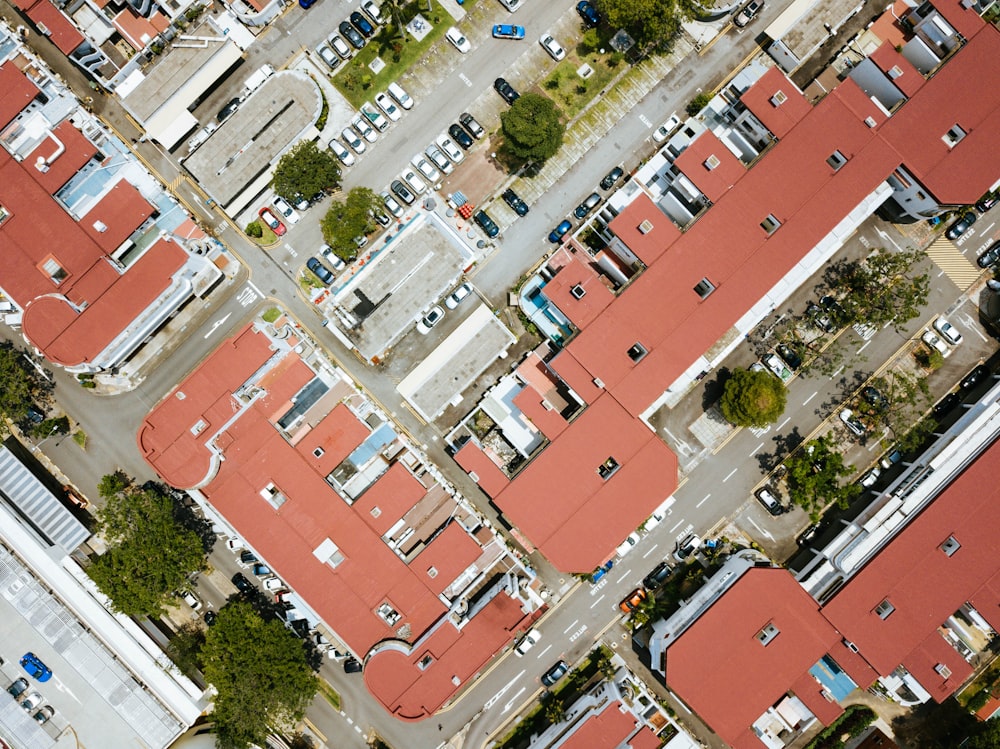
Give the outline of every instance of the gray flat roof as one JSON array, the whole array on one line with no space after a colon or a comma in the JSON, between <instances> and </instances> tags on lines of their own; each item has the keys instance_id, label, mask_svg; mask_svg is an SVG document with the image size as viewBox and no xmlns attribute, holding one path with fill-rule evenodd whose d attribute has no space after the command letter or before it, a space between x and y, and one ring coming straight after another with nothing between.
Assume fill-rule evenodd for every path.
<instances>
[{"instance_id":1,"label":"gray flat roof","mask_svg":"<svg viewBox=\"0 0 1000 749\"><path fill-rule=\"evenodd\" d=\"M366 359L380 356L418 320L422 313L449 288L462 271L465 259L456 246L431 223L418 218L416 223L404 230L366 266L364 274L350 286L350 293L338 299L339 305L361 320L360 326L346 332Z\"/></svg>"},{"instance_id":2,"label":"gray flat roof","mask_svg":"<svg viewBox=\"0 0 1000 749\"><path fill-rule=\"evenodd\" d=\"M306 129L313 125L320 113L322 101L317 85L305 74L295 71L283 71L275 74L241 104L237 112L228 118L184 164L199 183L220 205L226 206L272 165L276 157L294 142L300 139Z\"/></svg>"}]
</instances>

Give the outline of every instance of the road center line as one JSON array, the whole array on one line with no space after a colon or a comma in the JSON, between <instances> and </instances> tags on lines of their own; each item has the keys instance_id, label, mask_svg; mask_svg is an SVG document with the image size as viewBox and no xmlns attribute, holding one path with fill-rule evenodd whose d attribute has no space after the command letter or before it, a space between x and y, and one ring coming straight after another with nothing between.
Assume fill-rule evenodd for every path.
<instances>
[{"instance_id":1,"label":"road center line","mask_svg":"<svg viewBox=\"0 0 1000 749\"><path fill-rule=\"evenodd\" d=\"M723 483L727 481L736 473L738 469L734 468L723 480Z\"/></svg>"},{"instance_id":2,"label":"road center line","mask_svg":"<svg viewBox=\"0 0 1000 749\"><path fill-rule=\"evenodd\" d=\"M606 597L603 593L602 595L593 602L590 607L592 609L597 605Z\"/></svg>"},{"instance_id":3,"label":"road center line","mask_svg":"<svg viewBox=\"0 0 1000 749\"><path fill-rule=\"evenodd\" d=\"M841 365L830 377L831 380L837 377L844 369L844 365Z\"/></svg>"},{"instance_id":4,"label":"road center line","mask_svg":"<svg viewBox=\"0 0 1000 749\"><path fill-rule=\"evenodd\" d=\"M575 619L564 631L564 635L568 633L577 625L579 620Z\"/></svg>"},{"instance_id":5,"label":"road center line","mask_svg":"<svg viewBox=\"0 0 1000 749\"><path fill-rule=\"evenodd\" d=\"M803 405L807 405L818 393L818 391L816 391L806 399L803 403Z\"/></svg>"},{"instance_id":6,"label":"road center line","mask_svg":"<svg viewBox=\"0 0 1000 749\"><path fill-rule=\"evenodd\" d=\"M752 450L749 454L751 458L757 451L763 447L765 443L763 442L762 442Z\"/></svg>"},{"instance_id":7,"label":"road center line","mask_svg":"<svg viewBox=\"0 0 1000 749\"><path fill-rule=\"evenodd\" d=\"M700 507L706 501L711 497L711 493L708 493L702 500L697 503L696 508Z\"/></svg>"}]
</instances>

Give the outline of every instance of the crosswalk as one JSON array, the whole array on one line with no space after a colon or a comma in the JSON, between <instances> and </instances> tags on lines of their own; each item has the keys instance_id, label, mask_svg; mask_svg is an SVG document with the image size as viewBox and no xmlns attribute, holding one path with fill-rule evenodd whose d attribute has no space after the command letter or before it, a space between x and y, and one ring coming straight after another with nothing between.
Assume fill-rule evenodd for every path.
<instances>
[{"instance_id":1,"label":"crosswalk","mask_svg":"<svg viewBox=\"0 0 1000 749\"><path fill-rule=\"evenodd\" d=\"M965 257L951 241L944 237L939 237L925 250L928 256L956 285L961 290L965 290L977 280L981 272L978 268Z\"/></svg>"}]
</instances>

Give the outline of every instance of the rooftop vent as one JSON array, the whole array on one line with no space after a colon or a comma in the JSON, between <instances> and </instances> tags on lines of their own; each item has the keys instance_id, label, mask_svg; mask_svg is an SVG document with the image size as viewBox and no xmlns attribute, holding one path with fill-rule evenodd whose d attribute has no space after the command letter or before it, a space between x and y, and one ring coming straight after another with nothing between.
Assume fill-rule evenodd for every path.
<instances>
[{"instance_id":1,"label":"rooftop vent","mask_svg":"<svg viewBox=\"0 0 1000 749\"><path fill-rule=\"evenodd\" d=\"M93 227L97 232L101 233L105 233L108 229L107 225L102 222L102 221L98 220L94 222Z\"/></svg>"},{"instance_id":2,"label":"rooftop vent","mask_svg":"<svg viewBox=\"0 0 1000 749\"><path fill-rule=\"evenodd\" d=\"M769 623L757 633L756 638L763 646L767 646L780 632L777 627L772 624L774 623Z\"/></svg>"},{"instance_id":3,"label":"rooftop vent","mask_svg":"<svg viewBox=\"0 0 1000 749\"><path fill-rule=\"evenodd\" d=\"M864 121L866 125L870 128L874 128L877 124L874 118L870 116L868 116Z\"/></svg>"},{"instance_id":4,"label":"rooftop vent","mask_svg":"<svg viewBox=\"0 0 1000 749\"><path fill-rule=\"evenodd\" d=\"M581 299L585 296L586 292L583 286L579 284L574 284L570 290L570 294L576 299Z\"/></svg>"},{"instance_id":5,"label":"rooftop vent","mask_svg":"<svg viewBox=\"0 0 1000 749\"><path fill-rule=\"evenodd\" d=\"M651 221L647 219L642 222L638 227L639 232L642 234L647 234L653 229L653 225Z\"/></svg>"},{"instance_id":6,"label":"rooftop vent","mask_svg":"<svg viewBox=\"0 0 1000 749\"><path fill-rule=\"evenodd\" d=\"M709 170L713 170L719 166L721 162L717 156L713 154L704 162L704 166Z\"/></svg>"},{"instance_id":7,"label":"rooftop vent","mask_svg":"<svg viewBox=\"0 0 1000 749\"><path fill-rule=\"evenodd\" d=\"M893 80L903 75L903 71L898 65L894 65L888 72L889 77Z\"/></svg>"},{"instance_id":8,"label":"rooftop vent","mask_svg":"<svg viewBox=\"0 0 1000 749\"><path fill-rule=\"evenodd\" d=\"M787 96L782 90L777 90L770 100L774 107L778 107L787 101Z\"/></svg>"}]
</instances>

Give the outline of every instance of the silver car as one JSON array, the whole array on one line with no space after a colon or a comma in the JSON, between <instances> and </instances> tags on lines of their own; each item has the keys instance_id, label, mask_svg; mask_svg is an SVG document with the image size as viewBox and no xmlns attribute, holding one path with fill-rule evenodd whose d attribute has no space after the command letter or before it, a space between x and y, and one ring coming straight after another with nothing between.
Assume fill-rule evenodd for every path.
<instances>
[{"instance_id":1,"label":"silver car","mask_svg":"<svg viewBox=\"0 0 1000 749\"><path fill-rule=\"evenodd\" d=\"M439 148L435 145L430 145L425 152L429 160L442 172L447 175L453 171L454 166Z\"/></svg>"},{"instance_id":2,"label":"silver car","mask_svg":"<svg viewBox=\"0 0 1000 749\"><path fill-rule=\"evenodd\" d=\"M398 219L402 218L404 211L402 207L387 191L383 191L380 195L387 209L394 217Z\"/></svg>"},{"instance_id":3,"label":"silver car","mask_svg":"<svg viewBox=\"0 0 1000 749\"><path fill-rule=\"evenodd\" d=\"M341 62L341 58L334 52L330 46L324 43L317 46L317 51L323 61L331 68L336 68Z\"/></svg>"},{"instance_id":4,"label":"silver car","mask_svg":"<svg viewBox=\"0 0 1000 749\"><path fill-rule=\"evenodd\" d=\"M378 136L376 130L365 116L360 114L353 119L351 125L363 138L369 142L375 142Z\"/></svg>"},{"instance_id":5,"label":"silver car","mask_svg":"<svg viewBox=\"0 0 1000 749\"><path fill-rule=\"evenodd\" d=\"M353 154L341 143L337 139L333 139L328 143L329 147L334 153L344 166L351 166L355 164L356 160Z\"/></svg>"},{"instance_id":6,"label":"silver car","mask_svg":"<svg viewBox=\"0 0 1000 749\"><path fill-rule=\"evenodd\" d=\"M457 164L464 159L464 155L462 151L447 134L443 134L435 140L436 145L447 155L450 160Z\"/></svg>"},{"instance_id":7,"label":"silver car","mask_svg":"<svg viewBox=\"0 0 1000 749\"><path fill-rule=\"evenodd\" d=\"M366 148L364 141L351 127L345 127L341 134L346 144L351 147L356 153L361 154L365 152Z\"/></svg>"},{"instance_id":8,"label":"silver car","mask_svg":"<svg viewBox=\"0 0 1000 749\"><path fill-rule=\"evenodd\" d=\"M432 184L436 183L440 177L440 172L431 165L427 159L422 154L418 154L411 159L411 164Z\"/></svg>"},{"instance_id":9,"label":"silver car","mask_svg":"<svg viewBox=\"0 0 1000 749\"><path fill-rule=\"evenodd\" d=\"M375 98L375 103L385 114L391 121L395 122L400 120L402 114L391 98L385 92L378 94Z\"/></svg>"}]
</instances>

